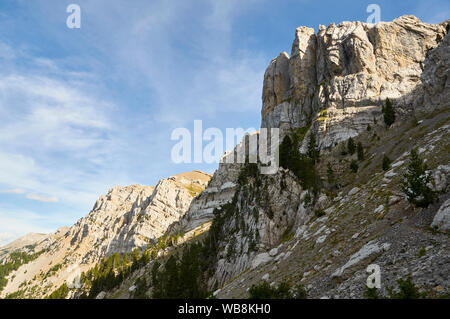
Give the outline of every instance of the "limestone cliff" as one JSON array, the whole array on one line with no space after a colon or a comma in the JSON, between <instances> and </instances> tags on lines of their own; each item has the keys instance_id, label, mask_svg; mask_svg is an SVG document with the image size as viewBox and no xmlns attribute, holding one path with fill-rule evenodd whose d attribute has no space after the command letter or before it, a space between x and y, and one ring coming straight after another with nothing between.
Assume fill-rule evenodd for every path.
<instances>
[{"instance_id":1,"label":"limestone cliff","mask_svg":"<svg viewBox=\"0 0 450 319\"><path fill-rule=\"evenodd\" d=\"M262 117L262 127L279 127L286 131L291 128L305 127L311 124L314 131L318 132L319 143L321 148L333 146L339 142L358 135L380 118L382 105L388 97L393 101L396 111L400 115L422 108L432 108L441 107L448 102L450 82L448 78L449 70L448 38L446 28L448 21L441 24L430 24L424 23L414 16L403 16L391 22L381 22L375 25L358 22L343 22L337 25L319 26L317 34L313 29L306 27L297 28L290 58L285 51L271 62L265 73L264 79Z\"/></svg>"},{"instance_id":2,"label":"limestone cliff","mask_svg":"<svg viewBox=\"0 0 450 319\"><path fill-rule=\"evenodd\" d=\"M194 197L200 194L210 180L211 175L198 171L194 171L173 176L167 179L160 180L156 186L147 186L133 185L124 187L118 186L111 188L107 194L100 197L95 204L91 212L71 227L58 230L55 234L45 235L30 235L0 249L5 252L0 261L6 263L9 253L14 251L43 252L37 259L23 266L8 276L8 284L2 292L2 296L21 289L25 281L28 296L42 296L60 285L76 271L85 271L104 258L114 253L122 253L129 252L135 248L146 248L148 244L152 244L167 231L168 226L181 218L187 211ZM34 285L40 285L40 290L32 289Z\"/></svg>"}]
</instances>

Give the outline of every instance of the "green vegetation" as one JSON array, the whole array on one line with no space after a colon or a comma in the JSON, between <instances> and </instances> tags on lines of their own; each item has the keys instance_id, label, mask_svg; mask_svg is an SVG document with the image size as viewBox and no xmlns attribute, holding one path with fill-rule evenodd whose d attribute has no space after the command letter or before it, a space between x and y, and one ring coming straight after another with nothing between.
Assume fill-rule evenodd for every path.
<instances>
[{"instance_id":1,"label":"green vegetation","mask_svg":"<svg viewBox=\"0 0 450 319\"><path fill-rule=\"evenodd\" d=\"M409 165L403 181L402 188L406 195L409 202L413 204L418 207L426 207L430 204L434 202L435 194L429 186L427 185L430 181L431 177L427 170L427 166L419 156L416 150L414 148L410 153Z\"/></svg>"},{"instance_id":2,"label":"green vegetation","mask_svg":"<svg viewBox=\"0 0 450 319\"><path fill-rule=\"evenodd\" d=\"M318 218L322 217L326 215L323 209L319 209L318 211L317 209L314 213L315 217Z\"/></svg>"},{"instance_id":3,"label":"green vegetation","mask_svg":"<svg viewBox=\"0 0 450 319\"><path fill-rule=\"evenodd\" d=\"M254 178L258 176L259 172L258 165L255 163L245 163L245 164L241 170L239 175L238 178L238 183L239 185L243 185L247 184L248 178Z\"/></svg>"},{"instance_id":4,"label":"green vegetation","mask_svg":"<svg viewBox=\"0 0 450 319\"><path fill-rule=\"evenodd\" d=\"M356 160L352 160L350 164L350 169L353 173L357 173L357 172L359 168L359 166Z\"/></svg>"},{"instance_id":5,"label":"green vegetation","mask_svg":"<svg viewBox=\"0 0 450 319\"><path fill-rule=\"evenodd\" d=\"M147 264L152 260L157 259L157 252L173 245L177 242L179 235L173 236L164 236L160 238L157 243L142 252L136 248L132 252L121 254L116 253L106 258L86 273L82 273L80 280L82 285L80 298L94 298L102 291L106 291L111 290L121 285L133 272ZM66 297L68 293L68 288L65 283L46 298L52 299L62 299ZM143 298L145 294L144 282L140 280L139 284L133 294L137 298ZM54 266L59 267L60 265Z\"/></svg>"},{"instance_id":6,"label":"green vegetation","mask_svg":"<svg viewBox=\"0 0 450 319\"><path fill-rule=\"evenodd\" d=\"M328 162L327 165L327 180L330 185L334 184L335 180L334 171L332 167L331 162Z\"/></svg>"},{"instance_id":7,"label":"green vegetation","mask_svg":"<svg viewBox=\"0 0 450 319\"><path fill-rule=\"evenodd\" d=\"M366 287L364 294L363 294L365 298L370 299L386 299L384 298L393 299L410 299L433 298L433 299L437 297L431 292L420 292L417 286L413 282L411 276L407 276L409 277L405 280L401 279L401 278L397 280L397 286L398 284L397 290L394 291L394 287L387 287L388 297L383 296L378 294L378 288L370 288ZM446 298L445 294L442 298Z\"/></svg>"},{"instance_id":8,"label":"green vegetation","mask_svg":"<svg viewBox=\"0 0 450 319\"><path fill-rule=\"evenodd\" d=\"M314 164L319 160L319 153L317 149L316 142L316 135L312 132L310 133L307 149L307 153L308 157L312 160Z\"/></svg>"},{"instance_id":9,"label":"green vegetation","mask_svg":"<svg viewBox=\"0 0 450 319\"><path fill-rule=\"evenodd\" d=\"M373 287L374 288L370 288L366 286L366 289L363 295L365 299L380 299L381 297L379 296L377 288Z\"/></svg>"},{"instance_id":10,"label":"green vegetation","mask_svg":"<svg viewBox=\"0 0 450 319\"><path fill-rule=\"evenodd\" d=\"M25 252L13 252L9 255L8 260L5 264L0 265L0 292L7 285L8 281L6 277L12 272L18 269L19 267L32 261L39 257L44 251L40 251L39 253L29 254Z\"/></svg>"},{"instance_id":11,"label":"green vegetation","mask_svg":"<svg viewBox=\"0 0 450 319\"><path fill-rule=\"evenodd\" d=\"M69 289L67 285L67 284L64 283L60 288L55 291L49 296L48 295L47 299L66 299L69 293Z\"/></svg>"},{"instance_id":12,"label":"green vegetation","mask_svg":"<svg viewBox=\"0 0 450 319\"><path fill-rule=\"evenodd\" d=\"M25 290L21 290L21 289L13 293L9 294L5 296L5 299L25 299Z\"/></svg>"},{"instance_id":13,"label":"green vegetation","mask_svg":"<svg viewBox=\"0 0 450 319\"><path fill-rule=\"evenodd\" d=\"M203 187L201 185L192 183L188 186L186 186L186 188L189 192L192 197L196 197L196 196L200 195L203 190Z\"/></svg>"},{"instance_id":14,"label":"green vegetation","mask_svg":"<svg viewBox=\"0 0 450 319\"><path fill-rule=\"evenodd\" d=\"M357 145L357 156L359 161L365 160L364 159L364 149L361 142L358 142Z\"/></svg>"},{"instance_id":15,"label":"green vegetation","mask_svg":"<svg viewBox=\"0 0 450 319\"><path fill-rule=\"evenodd\" d=\"M191 299L206 298L209 294L206 285L205 271L208 266L204 261L207 250L200 242L189 246L184 249L180 260L178 260L177 255L171 255L162 268L162 270L159 270L160 266L157 264L154 265L152 271L153 298L160 299L171 299L178 298Z\"/></svg>"},{"instance_id":16,"label":"green vegetation","mask_svg":"<svg viewBox=\"0 0 450 319\"><path fill-rule=\"evenodd\" d=\"M400 279L397 280L398 288L398 292L394 292L394 289L391 287L388 288L389 297L392 299L415 299L424 298L425 294L424 293L420 293L419 290L412 281L411 277L409 276L406 280Z\"/></svg>"},{"instance_id":17,"label":"green vegetation","mask_svg":"<svg viewBox=\"0 0 450 319\"><path fill-rule=\"evenodd\" d=\"M132 298L135 299L148 299L148 297L146 294L146 292L148 288L147 282L144 276L139 278L138 278L135 283L135 287L136 287L132 294Z\"/></svg>"},{"instance_id":18,"label":"green vegetation","mask_svg":"<svg viewBox=\"0 0 450 319\"><path fill-rule=\"evenodd\" d=\"M294 288L294 292L291 292L291 285L286 282L282 282L276 287L272 287L265 281L259 285L253 285L249 290L249 299L307 299L307 293L304 287L300 285Z\"/></svg>"},{"instance_id":19,"label":"green vegetation","mask_svg":"<svg viewBox=\"0 0 450 319\"><path fill-rule=\"evenodd\" d=\"M382 167L383 171L388 171L390 168L391 161L389 157L385 155L383 157L382 163Z\"/></svg>"},{"instance_id":20,"label":"green vegetation","mask_svg":"<svg viewBox=\"0 0 450 319\"><path fill-rule=\"evenodd\" d=\"M391 101L387 98L385 104L382 108L382 111L385 124L389 127L395 122L395 112L392 105Z\"/></svg>"},{"instance_id":21,"label":"green vegetation","mask_svg":"<svg viewBox=\"0 0 450 319\"><path fill-rule=\"evenodd\" d=\"M426 255L426 249L422 247L418 252L417 255L418 258L420 258Z\"/></svg>"},{"instance_id":22,"label":"green vegetation","mask_svg":"<svg viewBox=\"0 0 450 319\"><path fill-rule=\"evenodd\" d=\"M349 154L352 155L355 153L356 148L355 143L353 139L353 138L350 137L347 142L347 149Z\"/></svg>"},{"instance_id":23,"label":"green vegetation","mask_svg":"<svg viewBox=\"0 0 450 319\"><path fill-rule=\"evenodd\" d=\"M318 193L321 187L321 180L314 163L318 160L318 154L315 150L315 138L313 134L309 144L309 155L300 154L299 148L301 140L299 134L291 134L291 136L285 136L279 148L280 158L280 166L293 172L298 177L303 188L313 190L314 195Z\"/></svg>"}]
</instances>

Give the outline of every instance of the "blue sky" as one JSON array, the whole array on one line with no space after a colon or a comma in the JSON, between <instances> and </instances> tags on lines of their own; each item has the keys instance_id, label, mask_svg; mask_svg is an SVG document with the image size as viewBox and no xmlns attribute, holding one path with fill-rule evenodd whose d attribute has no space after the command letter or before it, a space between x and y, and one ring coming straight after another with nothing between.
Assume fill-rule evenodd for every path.
<instances>
[{"instance_id":1,"label":"blue sky","mask_svg":"<svg viewBox=\"0 0 450 319\"><path fill-rule=\"evenodd\" d=\"M339 1L197 0L189 1L151 0L115 1L99 0L1 0L0 8L0 245L28 232L50 232L63 225L70 225L88 213L97 198L114 185L140 184L153 185L160 179L186 170L201 169L212 173L218 164L172 164L169 152L175 143L169 137L175 127L192 128L194 119L202 119L204 127L259 127L263 74L271 59L283 51L290 52L295 28L301 25L313 27L349 20L366 21L368 3L380 4L382 21L389 21L403 14L415 14L425 22L438 23L450 17L450 4L446 1ZM71 2L81 6L82 29L68 29L66 8Z\"/></svg>"}]
</instances>

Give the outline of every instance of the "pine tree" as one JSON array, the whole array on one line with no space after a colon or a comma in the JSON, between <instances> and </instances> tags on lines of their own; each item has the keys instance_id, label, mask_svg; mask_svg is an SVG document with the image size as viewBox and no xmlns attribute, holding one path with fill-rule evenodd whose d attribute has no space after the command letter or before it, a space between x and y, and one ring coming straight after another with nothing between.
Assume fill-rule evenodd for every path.
<instances>
[{"instance_id":1,"label":"pine tree","mask_svg":"<svg viewBox=\"0 0 450 319\"><path fill-rule=\"evenodd\" d=\"M159 273L159 267L162 265L157 261L154 262L151 272L152 282L153 291L152 295L154 299L162 298L162 287L160 278Z\"/></svg>"},{"instance_id":2,"label":"pine tree","mask_svg":"<svg viewBox=\"0 0 450 319\"><path fill-rule=\"evenodd\" d=\"M328 183L330 184L334 184L335 179L334 174L333 168L332 167L331 162L328 162L327 167L327 175Z\"/></svg>"},{"instance_id":3,"label":"pine tree","mask_svg":"<svg viewBox=\"0 0 450 319\"><path fill-rule=\"evenodd\" d=\"M359 167L356 160L352 160L350 166L351 171L354 173L356 173L357 172Z\"/></svg>"},{"instance_id":4,"label":"pine tree","mask_svg":"<svg viewBox=\"0 0 450 319\"><path fill-rule=\"evenodd\" d=\"M280 166L287 169L291 168L291 160L292 156L293 144L291 139L287 134L280 145L279 150L280 162Z\"/></svg>"},{"instance_id":5,"label":"pine tree","mask_svg":"<svg viewBox=\"0 0 450 319\"><path fill-rule=\"evenodd\" d=\"M404 177L402 188L406 195L409 202L419 207L426 207L434 201L435 195L431 188L426 185L430 182L431 176L427 172L427 166L419 156L416 150L414 148L410 153L410 159L407 171Z\"/></svg>"},{"instance_id":6,"label":"pine tree","mask_svg":"<svg viewBox=\"0 0 450 319\"><path fill-rule=\"evenodd\" d=\"M357 147L357 152L358 160L360 161L364 160L364 150L361 142L358 142Z\"/></svg>"},{"instance_id":7,"label":"pine tree","mask_svg":"<svg viewBox=\"0 0 450 319\"><path fill-rule=\"evenodd\" d=\"M353 138L350 137L348 140L347 144L347 148L350 155L353 155L355 152L356 148Z\"/></svg>"},{"instance_id":8,"label":"pine tree","mask_svg":"<svg viewBox=\"0 0 450 319\"><path fill-rule=\"evenodd\" d=\"M315 162L318 161L319 157L316 144L316 135L312 132L311 132L308 143L307 152L308 157L312 159L313 163L317 163Z\"/></svg>"},{"instance_id":9,"label":"pine tree","mask_svg":"<svg viewBox=\"0 0 450 319\"><path fill-rule=\"evenodd\" d=\"M385 104L386 105L382 107L382 110L385 124L389 127L395 122L395 112L392 105L391 101L387 98Z\"/></svg>"},{"instance_id":10,"label":"pine tree","mask_svg":"<svg viewBox=\"0 0 450 319\"><path fill-rule=\"evenodd\" d=\"M382 163L382 167L383 171L385 171L389 170L391 162L391 161L387 155L384 155L383 158Z\"/></svg>"}]
</instances>

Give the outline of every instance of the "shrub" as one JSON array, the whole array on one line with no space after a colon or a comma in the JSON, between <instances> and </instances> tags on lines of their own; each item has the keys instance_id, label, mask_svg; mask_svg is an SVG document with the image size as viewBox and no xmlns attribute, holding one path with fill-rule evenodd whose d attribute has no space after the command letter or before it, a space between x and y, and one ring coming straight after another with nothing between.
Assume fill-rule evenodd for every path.
<instances>
[{"instance_id":1,"label":"shrub","mask_svg":"<svg viewBox=\"0 0 450 319\"><path fill-rule=\"evenodd\" d=\"M346 144L341 144L341 149L340 153L342 156L346 156L348 154L347 149L345 145Z\"/></svg>"},{"instance_id":2,"label":"shrub","mask_svg":"<svg viewBox=\"0 0 450 319\"><path fill-rule=\"evenodd\" d=\"M377 288L373 287L374 288L370 288L366 286L366 290L365 290L364 294L363 294L366 299L380 299L380 296L378 294Z\"/></svg>"},{"instance_id":3,"label":"shrub","mask_svg":"<svg viewBox=\"0 0 450 319\"><path fill-rule=\"evenodd\" d=\"M353 138L350 137L348 140L347 145L348 152L351 156L352 155L355 153L356 148Z\"/></svg>"},{"instance_id":4,"label":"shrub","mask_svg":"<svg viewBox=\"0 0 450 319\"><path fill-rule=\"evenodd\" d=\"M290 136L285 136L279 148L280 160L280 166L293 172L299 179L302 185L306 189L312 189L315 194L320 190L321 184L320 177L315 167L315 160L299 152L299 140L294 134L292 140Z\"/></svg>"},{"instance_id":5,"label":"shrub","mask_svg":"<svg viewBox=\"0 0 450 319\"><path fill-rule=\"evenodd\" d=\"M358 160L362 161L363 159L364 161L364 150L361 142L358 142L357 147L357 152Z\"/></svg>"},{"instance_id":6,"label":"shrub","mask_svg":"<svg viewBox=\"0 0 450 319\"><path fill-rule=\"evenodd\" d=\"M253 285L249 290L249 299L293 299L294 295L290 291L291 287L289 283L285 282L280 283L278 287L271 287L265 280L262 284L258 285Z\"/></svg>"},{"instance_id":7,"label":"shrub","mask_svg":"<svg viewBox=\"0 0 450 319\"><path fill-rule=\"evenodd\" d=\"M417 255L418 258L420 258L426 255L426 249L422 247L418 252Z\"/></svg>"},{"instance_id":8,"label":"shrub","mask_svg":"<svg viewBox=\"0 0 450 319\"><path fill-rule=\"evenodd\" d=\"M241 169L240 173L238 177L238 181L239 185L245 185L247 182L248 178L254 178L258 176L259 172L258 165L255 163L245 163L243 167Z\"/></svg>"},{"instance_id":9,"label":"shrub","mask_svg":"<svg viewBox=\"0 0 450 319\"><path fill-rule=\"evenodd\" d=\"M64 283L61 287L52 293L47 299L65 299L68 295L69 291L68 286Z\"/></svg>"},{"instance_id":10,"label":"shrub","mask_svg":"<svg viewBox=\"0 0 450 319\"><path fill-rule=\"evenodd\" d=\"M334 174L334 172L332 166L330 162L328 162L327 167L327 179L329 184L334 184L335 179Z\"/></svg>"},{"instance_id":11,"label":"shrub","mask_svg":"<svg viewBox=\"0 0 450 319\"><path fill-rule=\"evenodd\" d=\"M406 195L409 202L413 204L418 207L426 207L430 204L434 202L435 194L429 186L427 185L430 181L431 177L427 170L427 166L419 156L416 150L412 149L410 155L410 160L406 174L404 175L404 179L402 184L402 188Z\"/></svg>"},{"instance_id":12,"label":"shrub","mask_svg":"<svg viewBox=\"0 0 450 319\"><path fill-rule=\"evenodd\" d=\"M383 158L382 163L382 167L383 171L386 171L390 169L390 167L391 161L388 156L384 155Z\"/></svg>"},{"instance_id":13,"label":"shrub","mask_svg":"<svg viewBox=\"0 0 450 319\"><path fill-rule=\"evenodd\" d=\"M382 108L382 111L384 119L385 124L389 127L395 122L395 112L392 105L391 101L387 98L385 104Z\"/></svg>"},{"instance_id":14,"label":"shrub","mask_svg":"<svg viewBox=\"0 0 450 319\"><path fill-rule=\"evenodd\" d=\"M391 299L416 299L423 298L424 294L420 293L419 290L412 281L411 277L410 276L405 280L401 279L397 280L398 287L399 291L398 292L394 292L392 287L388 288L388 291Z\"/></svg>"},{"instance_id":15,"label":"shrub","mask_svg":"<svg viewBox=\"0 0 450 319\"><path fill-rule=\"evenodd\" d=\"M317 218L319 218L325 216L325 213L323 209L318 209L320 210L316 210L314 213Z\"/></svg>"},{"instance_id":16,"label":"shrub","mask_svg":"<svg viewBox=\"0 0 450 319\"><path fill-rule=\"evenodd\" d=\"M294 290L294 298L297 299L307 299L308 294L307 291L303 285L297 285Z\"/></svg>"},{"instance_id":17,"label":"shrub","mask_svg":"<svg viewBox=\"0 0 450 319\"><path fill-rule=\"evenodd\" d=\"M354 173L356 173L357 172L359 167L356 160L352 160L350 166L351 171Z\"/></svg>"},{"instance_id":18,"label":"shrub","mask_svg":"<svg viewBox=\"0 0 450 319\"><path fill-rule=\"evenodd\" d=\"M308 145L307 150L307 154L310 159L315 163L319 160L319 155L316 144L316 137L314 133L312 132L309 137Z\"/></svg>"},{"instance_id":19,"label":"shrub","mask_svg":"<svg viewBox=\"0 0 450 319\"><path fill-rule=\"evenodd\" d=\"M270 286L265 280L262 284L258 285L253 285L249 290L249 299L274 299L275 289L271 287Z\"/></svg>"}]
</instances>

